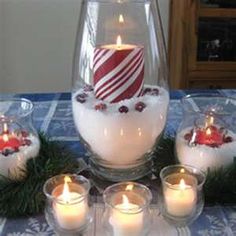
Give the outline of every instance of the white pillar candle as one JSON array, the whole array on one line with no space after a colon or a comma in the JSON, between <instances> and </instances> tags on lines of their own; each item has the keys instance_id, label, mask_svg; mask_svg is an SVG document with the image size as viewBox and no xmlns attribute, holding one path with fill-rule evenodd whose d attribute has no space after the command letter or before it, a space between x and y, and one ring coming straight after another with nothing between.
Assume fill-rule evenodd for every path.
<instances>
[{"instance_id":1,"label":"white pillar candle","mask_svg":"<svg viewBox=\"0 0 236 236\"><path fill-rule=\"evenodd\" d=\"M189 185L186 185L184 179L181 179L179 184L169 185L171 186L166 186L165 190L164 191L164 196L167 212L171 215L179 217L183 217L191 214L194 210L196 206L196 197L197 199L196 193L196 189Z\"/></svg>"},{"instance_id":2,"label":"white pillar candle","mask_svg":"<svg viewBox=\"0 0 236 236\"><path fill-rule=\"evenodd\" d=\"M87 199L83 197L80 193L72 191L70 191L68 183L72 182L71 181L70 179L67 175L64 180L65 182L63 186L63 191L61 195L56 196L56 200L53 206L54 210L54 213L59 225L63 228L66 229L71 230L79 228L85 223L88 210ZM54 190L55 194L52 195L58 195L55 193L59 191L57 188L61 188L61 186L59 186Z\"/></svg>"},{"instance_id":3,"label":"white pillar candle","mask_svg":"<svg viewBox=\"0 0 236 236\"><path fill-rule=\"evenodd\" d=\"M117 204L113 210L112 211L110 219L110 224L112 225L113 229L113 235L116 236L136 236L141 235L143 227L143 213L139 206L136 204L130 203L126 195L122 195L123 201L121 204Z\"/></svg>"}]
</instances>

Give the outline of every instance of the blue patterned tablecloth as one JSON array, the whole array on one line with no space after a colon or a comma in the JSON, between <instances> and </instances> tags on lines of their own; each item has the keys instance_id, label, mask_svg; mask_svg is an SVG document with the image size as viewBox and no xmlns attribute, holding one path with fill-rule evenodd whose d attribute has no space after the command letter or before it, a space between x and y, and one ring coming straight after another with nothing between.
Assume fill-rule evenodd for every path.
<instances>
[{"instance_id":1,"label":"blue patterned tablecloth","mask_svg":"<svg viewBox=\"0 0 236 236\"><path fill-rule=\"evenodd\" d=\"M27 98L33 101L35 105L35 111L33 116L34 124L37 129L46 133L54 139L65 143L70 149L76 153L78 157L82 157L86 158L85 151L79 141L73 122L71 105L69 93L56 93L52 94L29 94L13 95L15 96ZM236 207L229 207L216 206L212 207L205 207L201 216L193 224L188 227L180 228L176 228L166 223L159 214L157 209L155 209L153 229L151 235L184 235L182 236L193 235L212 236L219 235L223 236L236 235ZM17 236L27 236L36 235L40 236L49 235L54 235L53 231L47 224L43 215L31 217L32 218L10 219L0 218L0 235ZM230 96L236 98L236 90L217 90L211 91L201 90L191 90L179 91L181 90L171 92L171 99L166 130L166 133L174 135L177 128L182 118L182 112L179 99L185 95L198 92L205 93L213 93ZM92 236L103 236L104 234L98 221L102 213L102 206L98 205L95 212L95 219L87 235Z\"/></svg>"}]
</instances>

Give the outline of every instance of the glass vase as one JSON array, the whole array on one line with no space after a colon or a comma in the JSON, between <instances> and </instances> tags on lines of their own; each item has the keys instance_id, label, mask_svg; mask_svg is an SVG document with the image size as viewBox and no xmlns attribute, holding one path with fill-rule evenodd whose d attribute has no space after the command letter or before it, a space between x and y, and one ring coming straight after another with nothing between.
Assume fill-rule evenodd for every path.
<instances>
[{"instance_id":1,"label":"glass vase","mask_svg":"<svg viewBox=\"0 0 236 236\"><path fill-rule=\"evenodd\" d=\"M155 1L141 0L137 1L129 0L84 0L82 6L76 44L73 74L72 104L74 121L82 142L90 153L90 164L95 175L114 181L129 180L137 179L151 173L152 155L153 148L159 140L165 126L169 99L167 76L166 54L158 7Z\"/></svg>"},{"instance_id":2,"label":"glass vase","mask_svg":"<svg viewBox=\"0 0 236 236\"><path fill-rule=\"evenodd\" d=\"M36 131L33 126L32 122L32 118L33 106L32 102L26 99L21 98L17 98L1 99L0 97L0 176L3 176L16 179L25 177L25 166L28 159L36 157L38 155L40 147L40 142Z\"/></svg>"},{"instance_id":3,"label":"glass vase","mask_svg":"<svg viewBox=\"0 0 236 236\"><path fill-rule=\"evenodd\" d=\"M178 129L176 139L176 153L179 163L184 164L191 165L204 170L210 169L212 170L227 166L233 163L236 156L236 99L215 95L207 95L197 94L195 95L188 95L182 99L182 103L184 114L183 120Z\"/></svg>"}]
</instances>

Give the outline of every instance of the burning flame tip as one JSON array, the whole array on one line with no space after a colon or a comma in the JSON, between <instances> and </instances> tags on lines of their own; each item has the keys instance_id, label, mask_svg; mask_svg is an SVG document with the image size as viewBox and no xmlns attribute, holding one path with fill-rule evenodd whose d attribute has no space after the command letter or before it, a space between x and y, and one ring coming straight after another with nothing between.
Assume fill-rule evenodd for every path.
<instances>
[{"instance_id":1,"label":"burning flame tip","mask_svg":"<svg viewBox=\"0 0 236 236\"><path fill-rule=\"evenodd\" d=\"M181 179L180 182L180 187L183 191L186 187L186 185L184 179Z\"/></svg>"}]
</instances>

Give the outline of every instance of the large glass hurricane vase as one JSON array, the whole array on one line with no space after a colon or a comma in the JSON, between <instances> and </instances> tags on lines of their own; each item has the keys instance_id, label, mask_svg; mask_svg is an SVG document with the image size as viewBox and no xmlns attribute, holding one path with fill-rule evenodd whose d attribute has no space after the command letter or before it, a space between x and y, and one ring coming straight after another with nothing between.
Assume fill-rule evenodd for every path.
<instances>
[{"instance_id":1,"label":"large glass hurricane vase","mask_svg":"<svg viewBox=\"0 0 236 236\"><path fill-rule=\"evenodd\" d=\"M153 148L159 139L165 126L167 110L169 102L166 56L162 30L156 1L141 0L137 1L131 0L88 0L83 2L77 37L73 74L72 106L75 125L82 141L91 153L90 162L95 174L114 181L137 179L150 172L151 156Z\"/></svg>"}]
</instances>

